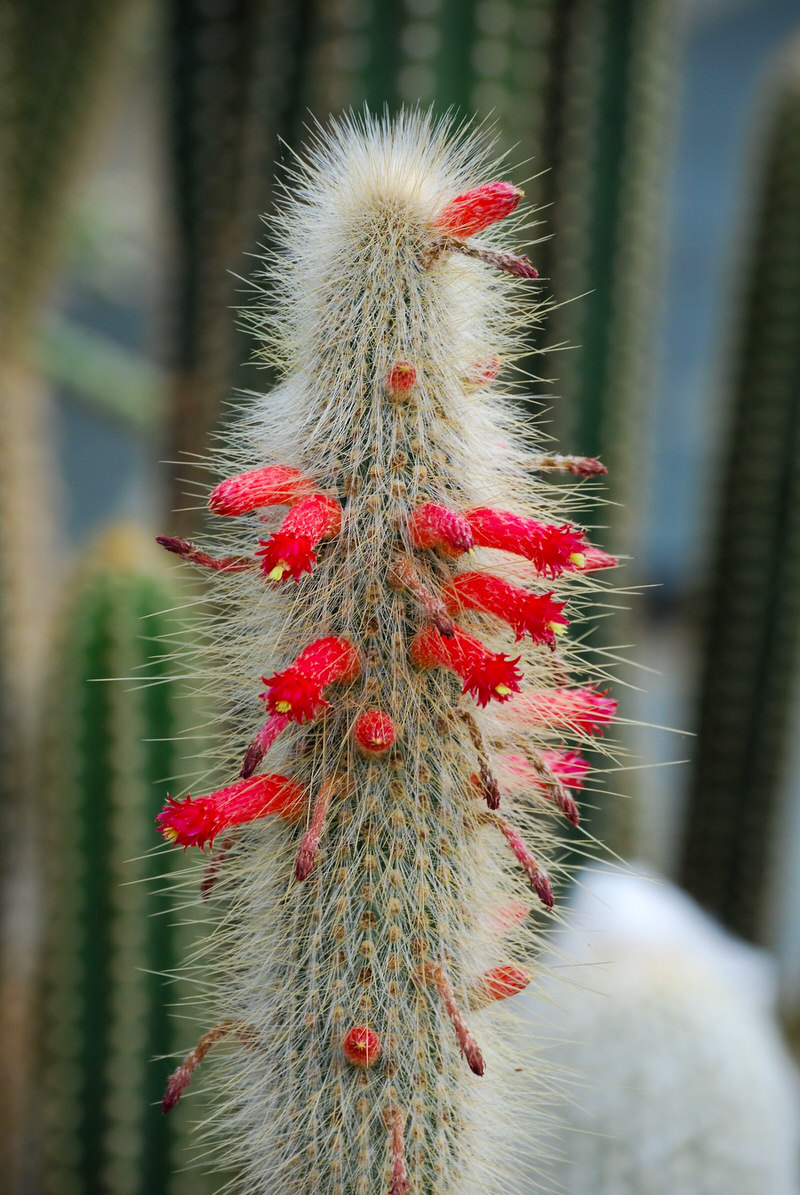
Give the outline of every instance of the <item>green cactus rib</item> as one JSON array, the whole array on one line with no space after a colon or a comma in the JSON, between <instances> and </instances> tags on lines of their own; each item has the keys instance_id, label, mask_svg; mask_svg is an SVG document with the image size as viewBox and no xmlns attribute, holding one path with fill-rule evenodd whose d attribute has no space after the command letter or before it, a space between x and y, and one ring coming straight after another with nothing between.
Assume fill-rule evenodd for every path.
<instances>
[{"instance_id":1,"label":"green cactus rib","mask_svg":"<svg viewBox=\"0 0 800 1195\"><path fill-rule=\"evenodd\" d=\"M773 105L739 333L735 341L730 420L710 585L700 693L700 722L682 864L682 881L698 900L740 935L763 942L774 836L779 823L800 646L800 484L797 463L800 455L800 83L794 66Z\"/></svg>"},{"instance_id":2,"label":"green cactus rib","mask_svg":"<svg viewBox=\"0 0 800 1195\"><path fill-rule=\"evenodd\" d=\"M53 1195L153 1195L174 1190L177 1147L184 1126L166 1123L158 1108L165 1066L151 1059L174 1048L175 1027L170 1023L165 976L174 974L177 957L186 951L185 932L175 925L171 898L152 898L153 880L165 870L165 859L152 851L146 823L154 816L164 778L177 771L181 750L174 737L185 727L190 708L173 680L174 667L154 639L176 633L174 618L160 612L179 605L180 594L159 568L103 559L106 548L100 545L95 560L83 563L61 619L60 645L54 654L49 709L42 741L47 744L46 945L44 957L44 1037L40 1067L45 1118L42 1188ZM174 857L166 870L174 873L180 857ZM110 681L113 676L131 677L130 682Z\"/></svg>"}]
</instances>

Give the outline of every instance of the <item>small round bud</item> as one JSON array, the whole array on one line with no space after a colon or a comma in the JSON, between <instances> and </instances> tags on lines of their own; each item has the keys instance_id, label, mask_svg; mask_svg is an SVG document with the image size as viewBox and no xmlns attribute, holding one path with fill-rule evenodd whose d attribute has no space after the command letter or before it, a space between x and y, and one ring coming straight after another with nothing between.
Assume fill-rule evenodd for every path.
<instances>
[{"instance_id":1,"label":"small round bud","mask_svg":"<svg viewBox=\"0 0 800 1195\"><path fill-rule=\"evenodd\" d=\"M343 1040L342 1048L346 1059L353 1066L364 1069L373 1065L381 1054L381 1044L379 1036L374 1031L363 1025L359 1025L350 1029Z\"/></svg>"},{"instance_id":2,"label":"small round bud","mask_svg":"<svg viewBox=\"0 0 800 1195\"><path fill-rule=\"evenodd\" d=\"M380 755L388 751L395 741L396 737L395 725L389 715L380 710L374 709L363 712L356 718L354 726L354 737L356 744L360 751L367 755L374 756Z\"/></svg>"},{"instance_id":3,"label":"small round bud","mask_svg":"<svg viewBox=\"0 0 800 1195\"><path fill-rule=\"evenodd\" d=\"M414 366L409 362L401 361L393 365L388 372L386 380L386 390L389 397L396 399L402 399L413 389L417 380L417 372Z\"/></svg>"}]
</instances>

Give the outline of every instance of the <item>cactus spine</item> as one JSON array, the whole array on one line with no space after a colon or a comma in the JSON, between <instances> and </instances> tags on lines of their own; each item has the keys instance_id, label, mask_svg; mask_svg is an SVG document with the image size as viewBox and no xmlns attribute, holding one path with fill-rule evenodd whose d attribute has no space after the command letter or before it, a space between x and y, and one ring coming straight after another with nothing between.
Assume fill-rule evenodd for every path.
<instances>
[{"instance_id":1,"label":"cactus spine","mask_svg":"<svg viewBox=\"0 0 800 1195\"><path fill-rule=\"evenodd\" d=\"M612 564L566 517L577 507L576 489L546 482L553 469L583 477L603 470L596 460L546 455L499 388L500 357L513 354L538 308L526 292L535 269L505 246L496 226L513 224L520 193L509 184L484 182L492 166L485 140L411 113L394 120L350 119L319 134L272 229L279 249L266 263L269 299L251 313L261 348L283 379L268 398L254 398L249 420L230 433L209 505L220 530L211 550L164 537L164 547L209 570L219 586L218 609L204 649L210 679L236 727L223 788L199 797L170 798L158 819L163 835L179 845L214 849L204 889L220 917L206 949L214 980L211 1028L170 1079L163 1107L172 1108L212 1044L224 1039L208 1074L218 1099L214 1124L222 1159L240 1166L242 1191L362 1195L527 1189L503 1137L522 1096L511 1028L498 1002L526 987L542 909L552 907L553 817L578 821L573 790L586 770L574 749L613 717L615 703L592 684L571 682L571 649L556 650L556 636L597 591L596 570Z\"/></svg>"}]
</instances>

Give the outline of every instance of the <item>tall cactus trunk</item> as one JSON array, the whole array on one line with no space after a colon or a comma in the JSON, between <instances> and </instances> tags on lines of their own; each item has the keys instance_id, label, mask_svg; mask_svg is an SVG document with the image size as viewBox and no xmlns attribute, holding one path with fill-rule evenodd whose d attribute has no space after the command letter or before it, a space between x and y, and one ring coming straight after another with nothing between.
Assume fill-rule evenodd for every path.
<instances>
[{"instance_id":1,"label":"tall cactus trunk","mask_svg":"<svg viewBox=\"0 0 800 1195\"><path fill-rule=\"evenodd\" d=\"M554 863L552 817L579 820L573 795L586 769L574 748L611 719L615 703L593 685L571 688L570 648L556 650L556 636L596 592L595 570L613 564L566 517L579 504L574 490L544 480L553 469L581 477L604 471L597 461L546 454L496 383L501 357L513 356L538 308L526 292L536 274L528 260L506 250L493 226L516 209L521 193L509 184L482 182L492 165L484 139L412 114L395 120L351 119L320 135L307 164L298 165L274 232L279 249L265 266L271 299L253 310L253 328L283 380L268 398L256 398L246 428L232 434L219 466L231 475L210 494L220 531L217 557L183 540L163 539L164 547L211 571L219 583L218 609L204 648L211 680L238 729L227 763L241 778L204 797L170 799L158 819L164 836L182 847L215 845L208 891L220 918L207 949L216 981L212 1012L218 1021L171 1078L163 1106L174 1106L210 1045L225 1036L229 1046L211 1071L221 1156L242 1168L242 1191L354 1195L507 1191L514 1185L512 1149L501 1141L530 1081L514 1052L513 1029L497 1003L526 986L543 914L554 902L546 867ZM268 508L290 506L280 525Z\"/></svg>"}]
</instances>

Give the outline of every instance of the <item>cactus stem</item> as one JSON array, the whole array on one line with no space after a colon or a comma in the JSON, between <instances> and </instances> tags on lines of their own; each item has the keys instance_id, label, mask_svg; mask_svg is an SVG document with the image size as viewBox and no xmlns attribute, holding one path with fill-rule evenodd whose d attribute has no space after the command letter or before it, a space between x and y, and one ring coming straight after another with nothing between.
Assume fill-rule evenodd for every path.
<instances>
[{"instance_id":1,"label":"cactus stem","mask_svg":"<svg viewBox=\"0 0 800 1195\"><path fill-rule=\"evenodd\" d=\"M425 982L436 987L446 1012L453 1026L460 1049L473 1073L481 1077L485 1071L485 1065L481 1051L475 1038L468 1029L456 1002L451 985L442 967L436 964L423 964L422 972Z\"/></svg>"}]
</instances>

